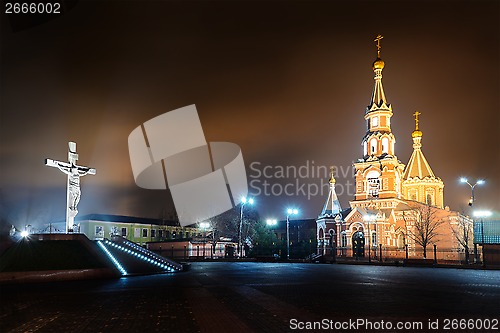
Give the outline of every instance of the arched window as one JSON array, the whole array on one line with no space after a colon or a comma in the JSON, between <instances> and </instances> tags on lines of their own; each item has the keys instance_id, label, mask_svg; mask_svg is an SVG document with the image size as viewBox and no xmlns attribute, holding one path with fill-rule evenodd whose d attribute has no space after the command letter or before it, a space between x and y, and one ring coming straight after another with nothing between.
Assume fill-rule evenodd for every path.
<instances>
[{"instance_id":1,"label":"arched window","mask_svg":"<svg viewBox=\"0 0 500 333\"><path fill-rule=\"evenodd\" d=\"M367 173L366 179L367 177L368 191L369 196L374 197L378 197L379 192L380 188L380 173L377 171L373 170Z\"/></svg>"},{"instance_id":2,"label":"arched window","mask_svg":"<svg viewBox=\"0 0 500 333\"><path fill-rule=\"evenodd\" d=\"M434 191L431 187L429 190L429 187L426 191L426 204L430 205L434 205Z\"/></svg>"},{"instance_id":3,"label":"arched window","mask_svg":"<svg viewBox=\"0 0 500 333\"><path fill-rule=\"evenodd\" d=\"M404 235L405 234L401 233L398 235L397 244L398 248L403 248L405 246L405 242Z\"/></svg>"},{"instance_id":4,"label":"arched window","mask_svg":"<svg viewBox=\"0 0 500 333\"><path fill-rule=\"evenodd\" d=\"M372 140L371 138L370 145L370 154L372 155L376 153L377 149L377 141L374 137Z\"/></svg>"},{"instance_id":5,"label":"arched window","mask_svg":"<svg viewBox=\"0 0 500 333\"><path fill-rule=\"evenodd\" d=\"M383 137L385 138L382 138L382 153L387 153L389 152L388 148L389 150L389 141L387 137Z\"/></svg>"},{"instance_id":6,"label":"arched window","mask_svg":"<svg viewBox=\"0 0 500 333\"><path fill-rule=\"evenodd\" d=\"M376 232L372 232L372 236L371 234L372 238L371 241L372 247L375 246L376 246L377 242L377 237Z\"/></svg>"},{"instance_id":7,"label":"arched window","mask_svg":"<svg viewBox=\"0 0 500 333\"><path fill-rule=\"evenodd\" d=\"M320 228L319 233L319 239L323 239L324 237L324 232L322 228Z\"/></svg>"},{"instance_id":8,"label":"arched window","mask_svg":"<svg viewBox=\"0 0 500 333\"><path fill-rule=\"evenodd\" d=\"M342 247L346 247L347 245L347 237L345 232L342 232L341 237L341 245Z\"/></svg>"}]
</instances>

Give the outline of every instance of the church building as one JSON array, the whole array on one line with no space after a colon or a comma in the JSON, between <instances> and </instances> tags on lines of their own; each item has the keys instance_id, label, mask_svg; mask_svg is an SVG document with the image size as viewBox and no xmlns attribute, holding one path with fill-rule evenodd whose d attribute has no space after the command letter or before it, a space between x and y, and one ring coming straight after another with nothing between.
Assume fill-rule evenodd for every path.
<instances>
[{"instance_id":1,"label":"church building","mask_svg":"<svg viewBox=\"0 0 500 333\"><path fill-rule=\"evenodd\" d=\"M380 57L381 49L380 41L383 37L379 35L375 40L377 44L377 57L372 66L374 73L374 86L371 99L364 113L366 133L361 140L362 155L353 165L355 169L355 196L348 209L342 209L335 191L335 178L332 170L330 181L330 191L324 207L317 219L318 254L333 256L378 259L382 253L384 258L426 257L431 259L433 246L446 252L443 256L443 260L455 260L463 258L472 246L472 220L444 206L444 183L432 170L422 151L422 132L419 128L419 121L420 112L415 112L415 129L411 135L413 142L413 152L406 166L398 159L395 149L396 139L391 129L392 105L387 101L382 82L382 72L386 64ZM427 244L426 253L421 244ZM463 235L470 233L469 237Z\"/></svg>"}]
</instances>

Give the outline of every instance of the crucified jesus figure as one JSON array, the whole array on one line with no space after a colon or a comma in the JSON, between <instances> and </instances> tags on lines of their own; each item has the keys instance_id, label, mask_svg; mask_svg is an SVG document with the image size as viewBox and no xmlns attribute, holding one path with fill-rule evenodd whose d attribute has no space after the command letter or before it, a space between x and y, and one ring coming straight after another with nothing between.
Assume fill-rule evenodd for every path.
<instances>
[{"instance_id":1,"label":"crucified jesus figure","mask_svg":"<svg viewBox=\"0 0 500 333\"><path fill-rule=\"evenodd\" d=\"M66 221L66 233L72 232L74 227L74 219L78 212L77 207L81 197L80 182L80 177L84 176L88 174L92 175L96 175L96 169L77 165L78 155L76 152L76 142L69 142L68 147L68 162L57 161L50 159L45 159L45 165L57 168L62 172L68 175L67 184L67 198Z\"/></svg>"},{"instance_id":2,"label":"crucified jesus figure","mask_svg":"<svg viewBox=\"0 0 500 333\"><path fill-rule=\"evenodd\" d=\"M86 175L90 173L92 169L86 167L76 166L72 164L68 166L60 162L55 162L58 169L64 173L68 175L68 190L71 197L70 204L68 208L76 215L78 213L77 206L80 200L81 194L80 181L80 177Z\"/></svg>"}]
</instances>

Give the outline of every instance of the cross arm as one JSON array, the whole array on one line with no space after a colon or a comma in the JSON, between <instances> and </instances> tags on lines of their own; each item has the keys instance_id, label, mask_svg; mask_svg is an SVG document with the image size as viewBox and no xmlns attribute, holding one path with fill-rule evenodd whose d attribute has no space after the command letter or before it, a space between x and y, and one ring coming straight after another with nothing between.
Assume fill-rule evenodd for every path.
<instances>
[{"instance_id":1,"label":"cross arm","mask_svg":"<svg viewBox=\"0 0 500 333\"><path fill-rule=\"evenodd\" d=\"M91 168L78 166L78 170L81 176L86 175L88 174L93 175L97 174L96 173L96 169L95 168Z\"/></svg>"},{"instance_id":2,"label":"cross arm","mask_svg":"<svg viewBox=\"0 0 500 333\"><path fill-rule=\"evenodd\" d=\"M57 167L63 167L70 168L71 166L69 163L65 162L58 161L50 159L46 158L48 159L45 159L44 164L47 166L59 168Z\"/></svg>"}]
</instances>

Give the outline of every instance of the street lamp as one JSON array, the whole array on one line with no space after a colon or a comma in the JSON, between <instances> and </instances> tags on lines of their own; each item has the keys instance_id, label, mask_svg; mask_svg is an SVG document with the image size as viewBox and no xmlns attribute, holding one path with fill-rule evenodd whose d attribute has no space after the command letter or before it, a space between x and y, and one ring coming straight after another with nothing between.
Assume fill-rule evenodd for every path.
<instances>
[{"instance_id":1,"label":"street lamp","mask_svg":"<svg viewBox=\"0 0 500 333\"><path fill-rule=\"evenodd\" d=\"M298 213L298 209L290 208L287 211L287 217L286 215L287 223L286 225L287 229L286 231L287 235L287 260L289 260L290 249L289 248L290 243L289 236L289 219L290 215L297 215Z\"/></svg>"},{"instance_id":2,"label":"street lamp","mask_svg":"<svg viewBox=\"0 0 500 333\"><path fill-rule=\"evenodd\" d=\"M368 251L369 263L371 263L371 235L370 222L375 222L376 220L376 215L372 214L369 214L365 216L364 219L368 224L368 246L369 244Z\"/></svg>"},{"instance_id":3,"label":"street lamp","mask_svg":"<svg viewBox=\"0 0 500 333\"><path fill-rule=\"evenodd\" d=\"M474 202L475 198L474 193L474 189L476 185L480 185L484 184L485 181L480 179L479 181L478 179L474 185L468 182L467 178L461 177L459 182L468 184L471 188L471 198L469 202L469 206L472 206Z\"/></svg>"},{"instance_id":4,"label":"street lamp","mask_svg":"<svg viewBox=\"0 0 500 333\"><path fill-rule=\"evenodd\" d=\"M252 198L248 198L243 196L241 199L240 212L240 216L239 235L239 240L238 244L239 256L241 259L242 251L242 231L243 215L243 211L245 204L249 203L247 204L253 205L254 203L254 199Z\"/></svg>"},{"instance_id":5,"label":"street lamp","mask_svg":"<svg viewBox=\"0 0 500 333\"><path fill-rule=\"evenodd\" d=\"M490 211L476 211L472 214L476 217L481 218L481 242L483 261L483 267L485 267L486 263L485 264L484 247L484 223L483 219L486 217L490 217L492 214L492 212Z\"/></svg>"},{"instance_id":6,"label":"street lamp","mask_svg":"<svg viewBox=\"0 0 500 333\"><path fill-rule=\"evenodd\" d=\"M275 219L267 219L266 222L268 226L273 226L277 225L277 220Z\"/></svg>"},{"instance_id":7,"label":"street lamp","mask_svg":"<svg viewBox=\"0 0 500 333\"><path fill-rule=\"evenodd\" d=\"M268 219L267 218L266 223L268 227L272 227L277 225L277 220L275 219ZM271 233L271 238L272 246L271 250L273 255L274 255L274 242L272 237L273 233Z\"/></svg>"}]
</instances>

